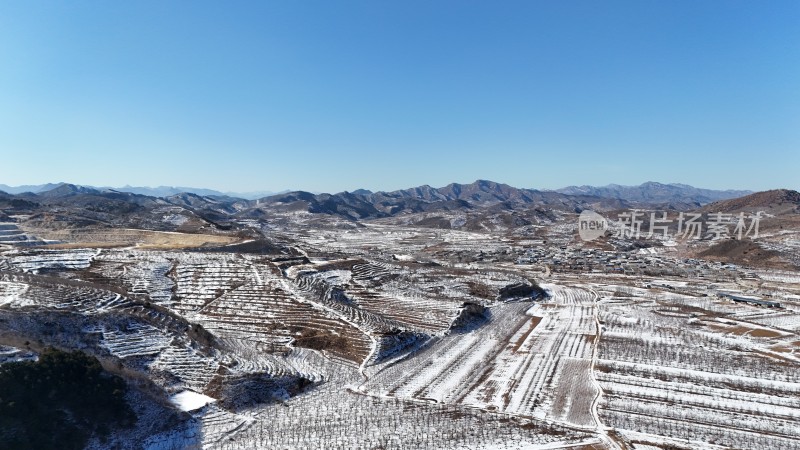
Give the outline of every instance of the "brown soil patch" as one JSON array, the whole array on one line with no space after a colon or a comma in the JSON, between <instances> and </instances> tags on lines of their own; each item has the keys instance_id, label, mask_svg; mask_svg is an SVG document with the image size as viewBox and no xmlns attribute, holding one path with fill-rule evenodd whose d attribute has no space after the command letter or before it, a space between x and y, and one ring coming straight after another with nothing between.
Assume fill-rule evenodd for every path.
<instances>
[{"instance_id":1,"label":"brown soil patch","mask_svg":"<svg viewBox=\"0 0 800 450\"><path fill-rule=\"evenodd\" d=\"M779 332L773 330L763 329L755 329L748 333L751 336L756 337L769 338L773 338L783 336L783 334Z\"/></svg>"},{"instance_id":2,"label":"brown soil patch","mask_svg":"<svg viewBox=\"0 0 800 450\"><path fill-rule=\"evenodd\" d=\"M128 229L98 229L96 230L63 230L59 231L43 230L31 230L32 234L47 239L65 241L64 243L45 246L45 248L105 248L137 245L141 249L169 249L192 248L207 246L216 246L230 244L241 241L239 237L224 235L197 234Z\"/></svg>"},{"instance_id":3,"label":"brown soil patch","mask_svg":"<svg viewBox=\"0 0 800 450\"><path fill-rule=\"evenodd\" d=\"M783 346L778 345L770 347L770 350L781 353L791 353L792 349L786 346Z\"/></svg>"},{"instance_id":4,"label":"brown soil patch","mask_svg":"<svg viewBox=\"0 0 800 450\"><path fill-rule=\"evenodd\" d=\"M785 336L785 333L767 329L757 328L753 328L741 325L727 325L716 322L704 322L711 329L722 332L745 336L750 336L758 338L775 338Z\"/></svg>"},{"instance_id":5,"label":"brown soil patch","mask_svg":"<svg viewBox=\"0 0 800 450\"><path fill-rule=\"evenodd\" d=\"M539 323L540 323L543 317L532 317L530 321L530 327L526 333L521 336L515 345L514 350L515 353L519 352L520 348Z\"/></svg>"}]
</instances>

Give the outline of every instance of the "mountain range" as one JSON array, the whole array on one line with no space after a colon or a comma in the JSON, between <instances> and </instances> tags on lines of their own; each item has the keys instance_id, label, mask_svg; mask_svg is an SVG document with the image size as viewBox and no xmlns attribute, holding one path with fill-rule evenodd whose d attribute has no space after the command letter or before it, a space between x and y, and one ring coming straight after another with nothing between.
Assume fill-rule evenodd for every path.
<instances>
[{"instance_id":1,"label":"mountain range","mask_svg":"<svg viewBox=\"0 0 800 450\"><path fill-rule=\"evenodd\" d=\"M452 183L438 189L427 185L387 192L374 192L364 189L334 194L314 194L302 191L294 191L259 199L251 206L255 209L305 210L309 212L322 212L357 219L393 216L402 213L412 213L490 208L510 210L527 205L549 210L578 211L585 209L613 210L640 206L657 207L664 209L679 210L694 209L714 201L747 195L751 191L719 191L695 188L691 186L650 182L637 187L618 186L598 188L590 187L570 188L554 191L519 188L487 180L478 180L469 184Z\"/></svg>"},{"instance_id":2,"label":"mountain range","mask_svg":"<svg viewBox=\"0 0 800 450\"><path fill-rule=\"evenodd\" d=\"M401 190L386 192L375 192L365 189L359 189L349 193L345 192L336 195L353 194L375 202L401 198L422 200L427 202L438 201L465 200L481 203L500 201L520 201L527 203L543 197L548 192L554 192L571 196L587 196L643 203L664 203L677 202L707 204L715 201L736 198L753 192L746 190L716 190L697 188L685 184L648 182L635 186L626 186L614 184L600 187L590 186L570 186L552 191L517 188L505 184L484 180L479 180L470 184L452 183L439 189L426 185ZM80 186L91 190L124 192L162 198L187 193L208 197L229 197L250 200L255 200L277 195L293 193L290 191L282 191L224 192L211 189L174 186L141 187L127 185L119 188L107 187ZM32 193L37 194L45 193L68 183L48 183L39 185L10 186L0 183L0 191L12 194Z\"/></svg>"},{"instance_id":3,"label":"mountain range","mask_svg":"<svg viewBox=\"0 0 800 450\"><path fill-rule=\"evenodd\" d=\"M647 182L637 186L627 186L612 184L600 187L588 186L569 186L555 191L569 195L587 195L605 198L614 198L634 202L652 203L669 202L696 202L702 204L745 196L753 192L748 190L716 190L697 188L688 185L675 183L665 184L654 182Z\"/></svg>"},{"instance_id":4,"label":"mountain range","mask_svg":"<svg viewBox=\"0 0 800 450\"><path fill-rule=\"evenodd\" d=\"M478 180L468 184L453 183L440 188L424 186L387 192L356 191L333 194L295 191L272 195L252 200L221 195L203 195L187 192L164 196L158 196L68 184L55 184L53 188L35 193L29 191L18 194L0 193L0 221L24 220L30 227L53 229L96 227L119 227L167 231L200 232L206 229L240 229L248 220L276 224L289 224L307 220L323 221L333 217L334 224L343 219L353 225L362 220L383 220L432 228L456 228L470 230L509 229L544 223L551 223L566 214L575 214L587 209L611 214L633 208L673 211L696 211L709 208L722 212L766 210L789 214L800 212L800 194L794 191L781 190L730 198L743 191L711 191L688 186L645 183L640 193L634 187L577 188L570 193L519 188L486 180ZM727 198L716 203L706 203L710 198Z\"/></svg>"},{"instance_id":5,"label":"mountain range","mask_svg":"<svg viewBox=\"0 0 800 450\"><path fill-rule=\"evenodd\" d=\"M270 191L234 192L223 192L211 189L174 186L161 186L155 187L133 186L127 185L119 188L107 187L81 186L99 191L106 190L111 190L119 192L125 192L156 197L166 197L183 193L190 193L203 196L220 197L230 197L246 199L254 199L261 198L276 194L276 192ZM0 183L0 191L12 194L21 194L27 192L37 194L52 190L68 183L49 183L37 185L29 185L11 186Z\"/></svg>"}]
</instances>

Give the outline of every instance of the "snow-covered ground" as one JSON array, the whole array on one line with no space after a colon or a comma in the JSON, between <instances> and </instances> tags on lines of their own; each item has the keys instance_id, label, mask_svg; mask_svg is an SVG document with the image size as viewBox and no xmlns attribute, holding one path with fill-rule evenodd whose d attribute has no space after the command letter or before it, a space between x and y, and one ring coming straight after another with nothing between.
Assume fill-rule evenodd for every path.
<instances>
[{"instance_id":1,"label":"snow-covered ground","mask_svg":"<svg viewBox=\"0 0 800 450\"><path fill-rule=\"evenodd\" d=\"M800 275L785 271L712 280L608 274L552 274L513 264L516 242L492 234L371 224L358 228L344 222L339 229L279 230L271 237L292 243L291 255L145 250L137 248L61 250L22 248L0 256L0 335L28 340L30 330L43 330L38 337L93 352L125 375L148 378L183 414L184 421L143 441L144 448L221 448L240 449L303 448L644 448L799 448L800 420ZM500 289L544 276L548 297L499 300ZM715 295L722 291L781 302L781 309L736 303Z\"/></svg>"}]
</instances>

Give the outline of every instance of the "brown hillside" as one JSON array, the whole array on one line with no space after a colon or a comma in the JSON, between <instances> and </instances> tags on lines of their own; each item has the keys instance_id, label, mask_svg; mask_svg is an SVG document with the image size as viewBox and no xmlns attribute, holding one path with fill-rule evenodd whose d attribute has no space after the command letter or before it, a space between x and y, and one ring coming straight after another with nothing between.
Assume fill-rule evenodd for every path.
<instances>
[{"instance_id":1,"label":"brown hillside","mask_svg":"<svg viewBox=\"0 0 800 450\"><path fill-rule=\"evenodd\" d=\"M713 245L706 249L697 253L697 256L706 259L752 267L795 269L779 252L762 248L759 244L748 239L742 240L725 240Z\"/></svg>"},{"instance_id":2,"label":"brown hillside","mask_svg":"<svg viewBox=\"0 0 800 450\"><path fill-rule=\"evenodd\" d=\"M775 215L796 214L800 213L800 192L786 189L778 189L754 193L743 197L715 202L705 206L700 211L709 213L718 212L727 213L750 212L763 211L767 213Z\"/></svg>"}]
</instances>

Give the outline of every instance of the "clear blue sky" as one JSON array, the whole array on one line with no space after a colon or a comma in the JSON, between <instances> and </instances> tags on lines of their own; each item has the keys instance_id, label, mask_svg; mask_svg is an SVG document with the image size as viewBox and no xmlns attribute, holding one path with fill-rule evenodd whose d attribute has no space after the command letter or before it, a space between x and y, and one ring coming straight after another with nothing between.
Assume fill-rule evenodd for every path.
<instances>
[{"instance_id":1,"label":"clear blue sky","mask_svg":"<svg viewBox=\"0 0 800 450\"><path fill-rule=\"evenodd\" d=\"M375 190L490 179L521 187L554 188L575 184L637 184L645 181L680 182L708 188L800 188L800 1L437 1L260 1L256 2L38 1L0 0L0 183L15 185L61 181L97 185L180 185L239 191L298 189L333 192L363 187Z\"/></svg>"}]
</instances>

